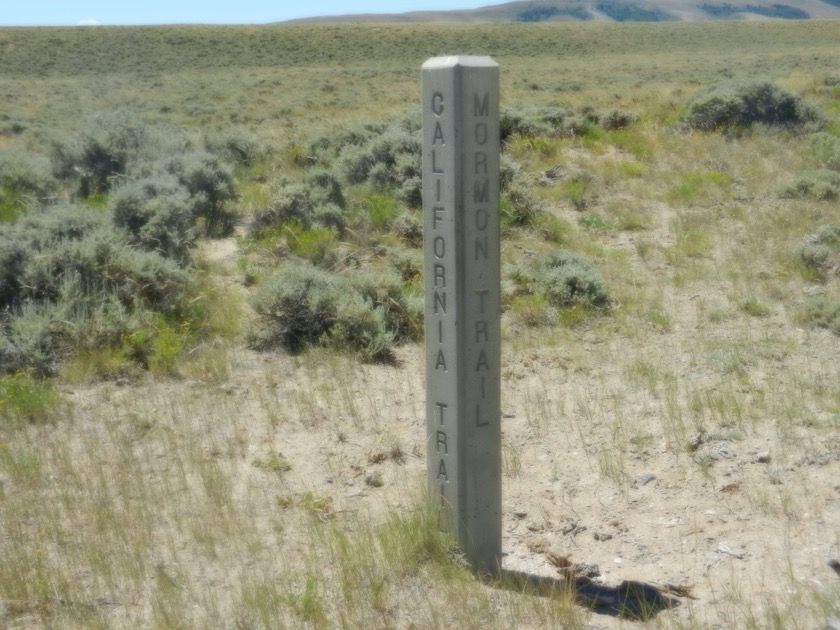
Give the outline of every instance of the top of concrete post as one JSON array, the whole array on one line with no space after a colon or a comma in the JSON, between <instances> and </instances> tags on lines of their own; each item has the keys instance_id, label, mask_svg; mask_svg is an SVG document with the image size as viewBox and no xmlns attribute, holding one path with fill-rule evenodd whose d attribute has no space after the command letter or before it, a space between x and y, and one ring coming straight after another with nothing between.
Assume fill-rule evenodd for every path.
<instances>
[{"instance_id":1,"label":"top of concrete post","mask_svg":"<svg viewBox=\"0 0 840 630\"><path fill-rule=\"evenodd\" d=\"M427 70L439 68L458 67L498 67L498 63L488 56L452 55L454 56L447 56L435 57L428 60L423 64L422 69Z\"/></svg>"}]
</instances>

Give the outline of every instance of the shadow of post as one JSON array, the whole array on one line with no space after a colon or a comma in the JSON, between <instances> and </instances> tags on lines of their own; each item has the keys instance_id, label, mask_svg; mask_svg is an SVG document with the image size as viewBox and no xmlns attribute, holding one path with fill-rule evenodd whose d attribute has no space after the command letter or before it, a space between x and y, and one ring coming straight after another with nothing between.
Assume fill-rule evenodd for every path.
<instances>
[{"instance_id":1,"label":"shadow of post","mask_svg":"<svg viewBox=\"0 0 840 630\"><path fill-rule=\"evenodd\" d=\"M561 595L569 596L578 604L588 608L596 613L640 621L647 621L660 612L678 606L680 601L663 593L660 589L648 583L636 581L624 581L619 585L614 587L583 580L578 581L531 574L503 569L496 577L486 576L482 578L485 583L496 588L546 597Z\"/></svg>"}]
</instances>

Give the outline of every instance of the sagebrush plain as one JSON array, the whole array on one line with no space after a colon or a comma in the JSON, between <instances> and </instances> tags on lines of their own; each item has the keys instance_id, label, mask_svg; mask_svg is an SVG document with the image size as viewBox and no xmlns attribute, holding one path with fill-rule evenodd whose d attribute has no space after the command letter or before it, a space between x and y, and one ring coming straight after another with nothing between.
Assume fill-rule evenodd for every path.
<instances>
[{"instance_id":1,"label":"sagebrush plain","mask_svg":"<svg viewBox=\"0 0 840 630\"><path fill-rule=\"evenodd\" d=\"M12 628L542 627L817 628L840 616L840 579L827 564L840 550L840 22L815 20L675 24L353 25L0 29L0 148L3 164L34 164L47 186L0 174L0 235L20 234L65 207L102 231L138 184L169 170L152 199L180 199L195 210L162 268L185 285L174 306L118 299L110 309L94 309L89 302L119 279L111 266L101 286L69 287L81 267L50 262L64 283L48 294L0 269L3 329L0 357L13 367L0 380L0 626ZM425 508L425 438L419 216L411 138L419 122L419 73L425 59L442 54L491 55L501 66L506 186L503 196L503 490L505 567L534 575L557 576L548 556L597 565L606 584L635 580L691 587L679 606L641 621L589 611L563 586L545 593L513 582L484 582L467 572ZM760 122L700 130L685 122L694 98L720 85L744 85L759 77L820 114L803 126ZM93 119L144 133L124 165L97 179L69 159L84 158ZM209 210L183 173L195 161L233 187ZM587 290L565 297L545 260L576 260ZM150 145L177 153L168 163L146 153ZM118 236L139 252L146 231ZM318 317L289 308L289 295L305 302ZM320 301L285 290L316 285ZM15 349L38 347L38 363ZM81 294L79 309L57 302ZM21 259L22 274L41 262ZM292 328L317 319L320 329Z\"/></svg>"}]
</instances>

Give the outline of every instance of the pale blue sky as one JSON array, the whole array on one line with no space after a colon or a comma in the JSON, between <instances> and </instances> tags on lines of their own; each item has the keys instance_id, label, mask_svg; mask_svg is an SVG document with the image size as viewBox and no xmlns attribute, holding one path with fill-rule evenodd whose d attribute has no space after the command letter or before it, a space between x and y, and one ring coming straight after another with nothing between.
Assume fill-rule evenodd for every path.
<instances>
[{"instance_id":1,"label":"pale blue sky","mask_svg":"<svg viewBox=\"0 0 840 630\"><path fill-rule=\"evenodd\" d=\"M366 13L400 13L412 11L468 9L502 3L507 0L307 0L281 1L241 0L218 2L206 0L0 0L0 26L70 25L89 24L118 25L202 23L207 24L256 24L281 21L304 17Z\"/></svg>"}]
</instances>

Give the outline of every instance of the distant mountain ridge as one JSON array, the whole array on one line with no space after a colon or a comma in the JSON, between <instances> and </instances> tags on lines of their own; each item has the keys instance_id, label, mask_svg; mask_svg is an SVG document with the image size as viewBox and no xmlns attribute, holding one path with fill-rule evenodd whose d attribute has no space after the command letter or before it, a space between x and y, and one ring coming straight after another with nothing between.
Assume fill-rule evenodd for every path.
<instances>
[{"instance_id":1,"label":"distant mountain ridge","mask_svg":"<svg viewBox=\"0 0 840 630\"><path fill-rule=\"evenodd\" d=\"M422 11L394 14L378 14L323 16L290 21L297 23L461 23L508 22L602 21L633 22L733 20L778 19L840 19L840 0L797 0L786 3L782 0L529 0L519 0L470 10Z\"/></svg>"}]
</instances>

